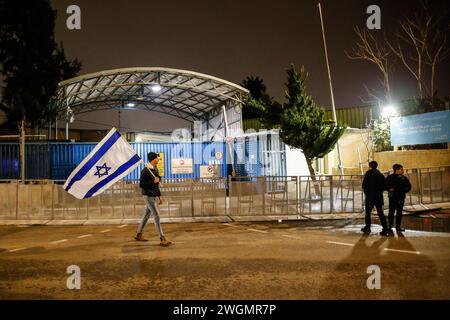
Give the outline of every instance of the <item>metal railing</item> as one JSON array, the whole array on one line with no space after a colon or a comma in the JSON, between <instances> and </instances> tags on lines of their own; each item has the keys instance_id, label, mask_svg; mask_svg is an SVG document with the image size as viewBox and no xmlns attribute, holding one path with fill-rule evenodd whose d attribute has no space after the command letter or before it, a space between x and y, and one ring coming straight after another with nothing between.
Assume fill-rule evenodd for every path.
<instances>
[{"instance_id":1,"label":"metal railing","mask_svg":"<svg viewBox=\"0 0 450 320\"><path fill-rule=\"evenodd\" d=\"M170 218L232 216L274 216L343 213L362 213L364 209L364 195L362 189L363 175L319 175L314 179L308 176L258 177L229 177L229 182L224 178L195 179L191 178L177 178L163 179L161 189L164 201L160 208L161 216ZM24 185L17 180L0 180L0 219L55 220L120 219L137 219L141 217L145 207L138 181L120 181L100 195L89 199L79 200L63 190L62 185L63 181L41 180L27 181ZM407 169L404 174L411 180L412 190L408 193L405 205L440 203L450 201L450 167ZM387 192L385 194L385 207L388 203Z\"/></svg>"},{"instance_id":2,"label":"metal railing","mask_svg":"<svg viewBox=\"0 0 450 320\"><path fill-rule=\"evenodd\" d=\"M255 215L298 215L340 213L364 213L364 194L362 188L363 175L317 175L314 179L310 176L264 177L230 177L230 214L238 216ZM437 203L450 202L450 167L421 168L405 170L405 174L409 179L412 185L412 189L408 194L405 202L406 206ZM389 199L385 191L385 208L388 208Z\"/></svg>"},{"instance_id":3,"label":"metal railing","mask_svg":"<svg viewBox=\"0 0 450 320\"><path fill-rule=\"evenodd\" d=\"M0 218L7 219L36 220L76 220L99 219L137 219L141 217L144 211L145 205L139 185L136 181L128 182L120 181L98 196L82 200L77 199L62 189L62 181L26 181L25 185L16 180L0 180ZM226 179L222 178L194 179L183 178L179 179L163 179L161 189L164 201L160 208L161 217L177 217L218 216L226 212Z\"/></svg>"}]
</instances>

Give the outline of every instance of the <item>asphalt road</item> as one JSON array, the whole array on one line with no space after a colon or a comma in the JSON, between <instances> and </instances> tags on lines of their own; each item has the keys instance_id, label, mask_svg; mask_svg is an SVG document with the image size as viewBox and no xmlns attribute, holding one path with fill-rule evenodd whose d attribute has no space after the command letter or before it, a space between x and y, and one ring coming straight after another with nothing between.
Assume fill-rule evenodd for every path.
<instances>
[{"instance_id":1,"label":"asphalt road","mask_svg":"<svg viewBox=\"0 0 450 320\"><path fill-rule=\"evenodd\" d=\"M365 238L359 231L360 224L348 221L330 226L309 224L304 222L274 223L189 223L164 225L166 236L176 244L170 247L160 247L153 224L148 224L145 233L150 242L137 242L132 239L136 225L82 226L34 226L28 227L0 226L0 299L373 299L450 299L450 233L408 231L401 237L382 237L375 233ZM69 265L78 265L81 271L81 290L68 290L66 283L69 276L65 271ZM369 276L366 269L371 265L378 265L381 272L380 289L369 290L366 283Z\"/></svg>"}]
</instances>

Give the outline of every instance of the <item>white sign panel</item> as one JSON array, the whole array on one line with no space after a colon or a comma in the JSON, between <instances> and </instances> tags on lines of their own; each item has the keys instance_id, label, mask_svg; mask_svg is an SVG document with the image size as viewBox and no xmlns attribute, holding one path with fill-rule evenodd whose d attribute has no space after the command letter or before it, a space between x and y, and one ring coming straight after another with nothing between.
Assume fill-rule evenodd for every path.
<instances>
[{"instance_id":1,"label":"white sign panel","mask_svg":"<svg viewBox=\"0 0 450 320\"><path fill-rule=\"evenodd\" d=\"M219 175L219 166L213 165L201 165L200 168L200 177L203 178L209 178L218 177Z\"/></svg>"},{"instance_id":2,"label":"white sign panel","mask_svg":"<svg viewBox=\"0 0 450 320\"><path fill-rule=\"evenodd\" d=\"M222 160L223 156L222 152L220 151L216 151L215 154L215 159L218 160Z\"/></svg>"},{"instance_id":3,"label":"white sign panel","mask_svg":"<svg viewBox=\"0 0 450 320\"><path fill-rule=\"evenodd\" d=\"M176 159L171 159L171 170L172 174L192 174L193 172L193 159L191 158L174 158Z\"/></svg>"}]
</instances>

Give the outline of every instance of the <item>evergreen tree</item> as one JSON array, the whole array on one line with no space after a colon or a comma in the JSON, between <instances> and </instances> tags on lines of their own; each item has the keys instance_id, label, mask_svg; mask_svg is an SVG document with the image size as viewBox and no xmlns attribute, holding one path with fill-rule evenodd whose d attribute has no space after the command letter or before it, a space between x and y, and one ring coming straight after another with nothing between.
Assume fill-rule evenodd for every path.
<instances>
[{"instance_id":1,"label":"evergreen tree","mask_svg":"<svg viewBox=\"0 0 450 320\"><path fill-rule=\"evenodd\" d=\"M249 76L243 81L242 86L246 88L251 92L247 99L243 109L243 119L258 119L261 123L263 127L269 129L279 127L282 108L282 105L266 92L266 87L263 83L263 80L258 77Z\"/></svg>"},{"instance_id":2,"label":"evergreen tree","mask_svg":"<svg viewBox=\"0 0 450 320\"><path fill-rule=\"evenodd\" d=\"M292 63L287 72L287 78L285 95L287 102L282 105L272 100L269 104L262 101L249 98L247 103L260 112L261 118L261 122L269 129L276 128L280 129L280 137L283 142L294 148L301 149L305 156L309 171L312 178L315 182L315 171L312 164L315 159L321 158L332 151L338 140L343 134L346 128L344 126L325 119L325 112L322 108L318 107L311 97L306 94L306 82L308 75L303 66L299 72L295 70L295 66Z\"/></svg>"},{"instance_id":3,"label":"evergreen tree","mask_svg":"<svg viewBox=\"0 0 450 320\"><path fill-rule=\"evenodd\" d=\"M248 89L250 94L250 100L259 101L267 105L271 105L273 101L273 97L270 96L266 91L266 87L262 79L257 76L248 76L241 84L244 88ZM262 117L262 109L255 107L255 105L251 103L245 103L243 107L243 119L258 119Z\"/></svg>"},{"instance_id":4,"label":"evergreen tree","mask_svg":"<svg viewBox=\"0 0 450 320\"><path fill-rule=\"evenodd\" d=\"M56 12L52 9L48 0L23 1L25 0L14 1L0 0L0 71L4 78L4 84L0 109L6 112L9 125L17 123L24 119L33 127L41 128L50 120L54 120L56 115L50 101L56 90L58 83L62 80L75 76L82 66L78 60L67 60L62 45L55 42L54 28L55 26Z\"/></svg>"},{"instance_id":5,"label":"evergreen tree","mask_svg":"<svg viewBox=\"0 0 450 320\"><path fill-rule=\"evenodd\" d=\"M313 180L315 180L315 171L312 164L315 159L322 158L332 150L345 131L345 127L332 121L325 119L325 113L323 109L317 106L310 96L307 95L305 91L306 87L305 83L308 75L303 66L299 72L296 71L294 65L291 64L290 68L286 71L288 76L285 94L287 101L283 106L283 110L280 123L280 137L284 143L294 148L301 149L305 156L308 167Z\"/></svg>"}]
</instances>

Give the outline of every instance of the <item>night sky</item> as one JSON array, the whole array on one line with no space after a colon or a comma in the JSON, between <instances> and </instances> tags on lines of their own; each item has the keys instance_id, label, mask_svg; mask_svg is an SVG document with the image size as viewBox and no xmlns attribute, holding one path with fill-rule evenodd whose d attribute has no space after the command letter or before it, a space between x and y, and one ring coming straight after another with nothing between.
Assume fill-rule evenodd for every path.
<instances>
[{"instance_id":1,"label":"night sky","mask_svg":"<svg viewBox=\"0 0 450 320\"><path fill-rule=\"evenodd\" d=\"M318 10L316 0L286 1L233 1L215 0L170 1L138 0L120 1L82 0L52 0L52 5L58 12L56 31L57 41L63 41L68 58L79 58L83 64L80 74L115 68L134 67L164 67L191 70L212 75L239 84L248 75L262 76L270 94L281 100L284 96L285 69L292 62L298 66L304 65L309 72L308 92L321 105L326 107L331 105ZM416 9L419 1L404 0L388 1L344 0L323 0L322 4L337 108L362 105L362 98L368 100L363 84L374 89L377 85L377 68L368 62L351 60L346 57L344 50L350 50L355 40L354 26L365 26L367 17L366 8L372 4L380 5L382 13L382 32L392 32L398 19ZM395 99L409 98L417 94L416 83L399 63L393 84ZM66 27L66 8L73 3L79 5L82 12L82 29L70 31ZM450 95L449 76L450 64L448 59L438 68L437 81L440 96ZM446 1L434 0L433 4L439 12L446 7Z\"/></svg>"}]
</instances>

